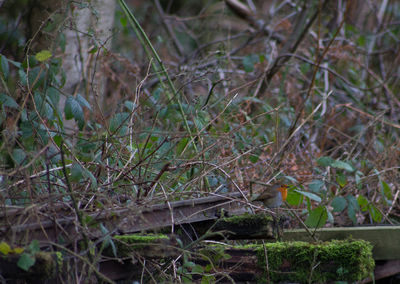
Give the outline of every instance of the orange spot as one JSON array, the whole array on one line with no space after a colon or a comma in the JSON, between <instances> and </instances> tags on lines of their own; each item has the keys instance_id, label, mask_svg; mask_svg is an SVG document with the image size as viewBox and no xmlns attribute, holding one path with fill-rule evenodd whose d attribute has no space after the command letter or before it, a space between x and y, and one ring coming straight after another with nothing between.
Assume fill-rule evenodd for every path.
<instances>
[{"instance_id":1,"label":"orange spot","mask_svg":"<svg viewBox=\"0 0 400 284\"><path fill-rule=\"evenodd\" d=\"M284 200L285 201L287 197L287 186L285 185L283 185L279 187L278 190L278 192L279 190L282 196L282 200Z\"/></svg>"}]
</instances>

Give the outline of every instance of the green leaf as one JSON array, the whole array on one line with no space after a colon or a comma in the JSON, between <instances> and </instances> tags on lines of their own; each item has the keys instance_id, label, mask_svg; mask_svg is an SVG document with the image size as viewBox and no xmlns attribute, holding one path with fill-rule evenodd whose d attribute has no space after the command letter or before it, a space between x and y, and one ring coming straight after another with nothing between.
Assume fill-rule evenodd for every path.
<instances>
[{"instance_id":1,"label":"green leaf","mask_svg":"<svg viewBox=\"0 0 400 284\"><path fill-rule=\"evenodd\" d=\"M12 155L13 160L19 165L22 165L26 160L26 154L24 150L17 148L13 150Z\"/></svg>"},{"instance_id":2,"label":"green leaf","mask_svg":"<svg viewBox=\"0 0 400 284\"><path fill-rule=\"evenodd\" d=\"M304 197L303 195L293 190L289 190L287 195L287 199L286 200L289 205L294 206L298 206L302 204Z\"/></svg>"},{"instance_id":3,"label":"green leaf","mask_svg":"<svg viewBox=\"0 0 400 284\"><path fill-rule=\"evenodd\" d=\"M5 79L7 79L9 75L9 64L7 58L3 55L2 54L0 58L1 62L0 66L1 68L2 74L3 74Z\"/></svg>"},{"instance_id":4,"label":"green leaf","mask_svg":"<svg viewBox=\"0 0 400 284\"><path fill-rule=\"evenodd\" d=\"M369 200L368 202L367 198L362 195L359 195L357 199L358 204L362 211L364 212L368 210Z\"/></svg>"},{"instance_id":5,"label":"green leaf","mask_svg":"<svg viewBox=\"0 0 400 284\"><path fill-rule=\"evenodd\" d=\"M319 228L323 227L326 223L328 216L326 209L324 206L319 206L310 212L309 215L305 221L305 224L310 227L315 228Z\"/></svg>"},{"instance_id":6,"label":"green leaf","mask_svg":"<svg viewBox=\"0 0 400 284\"><path fill-rule=\"evenodd\" d=\"M362 35L358 37L357 41L357 45L361 47L364 47L366 44L366 39L365 35Z\"/></svg>"},{"instance_id":7,"label":"green leaf","mask_svg":"<svg viewBox=\"0 0 400 284\"><path fill-rule=\"evenodd\" d=\"M97 187L97 179L95 177L88 169L84 168L83 169L83 174L85 178L89 178L91 181L91 187L94 189L98 188Z\"/></svg>"},{"instance_id":8,"label":"green leaf","mask_svg":"<svg viewBox=\"0 0 400 284\"><path fill-rule=\"evenodd\" d=\"M339 172L338 174L337 172L336 180L340 187L343 188L347 183L347 178L343 173Z\"/></svg>"},{"instance_id":9,"label":"green leaf","mask_svg":"<svg viewBox=\"0 0 400 284\"><path fill-rule=\"evenodd\" d=\"M378 223L382 221L383 216L381 212L379 211L377 207L376 208L373 204L369 204L368 208L369 210L369 212L373 220L373 221Z\"/></svg>"},{"instance_id":10,"label":"green leaf","mask_svg":"<svg viewBox=\"0 0 400 284\"><path fill-rule=\"evenodd\" d=\"M42 117L47 118L50 123L51 123L54 117L53 112L53 110L49 103L47 103L44 96L40 93L36 91L34 94L34 100L38 111Z\"/></svg>"},{"instance_id":11,"label":"green leaf","mask_svg":"<svg viewBox=\"0 0 400 284\"><path fill-rule=\"evenodd\" d=\"M89 51L90 54L94 54L98 51L98 47L97 46L93 46L95 47L92 47Z\"/></svg>"},{"instance_id":12,"label":"green leaf","mask_svg":"<svg viewBox=\"0 0 400 284\"><path fill-rule=\"evenodd\" d=\"M28 249L31 254L34 254L40 251L39 241L38 240L34 240L29 244Z\"/></svg>"},{"instance_id":13,"label":"green leaf","mask_svg":"<svg viewBox=\"0 0 400 284\"><path fill-rule=\"evenodd\" d=\"M23 270L26 271L28 271L30 267L31 267L35 264L36 258L27 253L22 253L17 263L17 266Z\"/></svg>"},{"instance_id":14,"label":"green leaf","mask_svg":"<svg viewBox=\"0 0 400 284\"><path fill-rule=\"evenodd\" d=\"M294 190L294 191L299 193L306 197L319 203L320 201L321 203L321 198L317 195L313 193L304 191L296 190Z\"/></svg>"},{"instance_id":15,"label":"green leaf","mask_svg":"<svg viewBox=\"0 0 400 284\"><path fill-rule=\"evenodd\" d=\"M83 107L85 107L89 109L90 110L92 110L91 106L86 99L79 94L77 94L75 98L78 103Z\"/></svg>"},{"instance_id":16,"label":"green leaf","mask_svg":"<svg viewBox=\"0 0 400 284\"><path fill-rule=\"evenodd\" d=\"M125 100L124 105L128 110L129 112L133 112L137 106L136 105L136 104L131 101L126 101Z\"/></svg>"},{"instance_id":17,"label":"green leaf","mask_svg":"<svg viewBox=\"0 0 400 284\"><path fill-rule=\"evenodd\" d=\"M356 171L355 176L355 181L357 185L357 186L361 186L361 182L362 180L361 178L365 175L360 171Z\"/></svg>"},{"instance_id":18,"label":"green leaf","mask_svg":"<svg viewBox=\"0 0 400 284\"><path fill-rule=\"evenodd\" d=\"M113 134L114 133L118 130L121 135L122 135L126 134L127 130L127 129L126 125L129 120L129 113L124 112L122 113L116 113L112 118L110 122L110 130Z\"/></svg>"},{"instance_id":19,"label":"green leaf","mask_svg":"<svg viewBox=\"0 0 400 284\"><path fill-rule=\"evenodd\" d=\"M20 81L23 86L26 86L27 80L27 76L25 72L23 71L25 70L19 69L18 72L18 76L19 74Z\"/></svg>"},{"instance_id":20,"label":"green leaf","mask_svg":"<svg viewBox=\"0 0 400 284\"><path fill-rule=\"evenodd\" d=\"M242 63L244 67L245 72L252 72L254 69L254 65L259 62L260 59L258 55L256 54L250 54L252 55L245 56L242 61Z\"/></svg>"},{"instance_id":21,"label":"green leaf","mask_svg":"<svg viewBox=\"0 0 400 284\"><path fill-rule=\"evenodd\" d=\"M73 107L77 107L77 104L80 108L79 102L78 104L72 96L69 96L66 101L64 108L65 119L66 118L68 120L75 118L74 117L72 110Z\"/></svg>"},{"instance_id":22,"label":"green leaf","mask_svg":"<svg viewBox=\"0 0 400 284\"><path fill-rule=\"evenodd\" d=\"M216 278L214 275L203 275L201 279L201 280L200 284L208 284L217 283Z\"/></svg>"},{"instance_id":23,"label":"green leaf","mask_svg":"<svg viewBox=\"0 0 400 284\"><path fill-rule=\"evenodd\" d=\"M345 196L348 203L347 211L349 218L354 222L352 223L357 224L357 221L356 214L359 210L359 207L357 199L353 196L351 195Z\"/></svg>"},{"instance_id":24,"label":"green leaf","mask_svg":"<svg viewBox=\"0 0 400 284\"><path fill-rule=\"evenodd\" d=\"M259 157L259 155L251 154L250 153L249 160L253 163L257 163L259 160L260 155Z\"/></svg>"},{"instance_id":25,"label":"green leaf","mask_svg":"<svg viewBox=\"0 0 400 284\"><path fill-rule=\"evenodd\" d=\"M68 120L74 118L76 122L77 122L80 129L83 127L84 121L84 117L83 110L81 106L77 100L72 96L69 96L66 101L64 109L65 117Z\"/></svg>"},{"instance_id":26,"label":"green leaf","mask_svg":"<svg viewBox=\"0 0 400 284\"><path fill-rule=\"evenodd\" d=\"M341 212L346 208L347 204L347 202L345 198L340 196L336 196L332 201L331 205L333 208L333 212Z\"/></svg>"},{"instance_id":27,"label":"green leaf","mask_svg":"<svg viewBox=\"0 0 400 284\"><path fill-rule=\"evenodd\" d=\"M353 172L355 170L352 165L351 165L348 163L342 161L336 160L331 164L331 168L332 167L345 170L351 172Z\"/></svg>"},{"instance_id":28,"label":"green leaf","mask_svg":"<svg viewBox=\"0 0 400 284\"><path fill-rule=\"evenodd\" d=\"M331 166L331 165L335 160L330 157L326 156L325 156L323 157L322 157L317 160L317 164L321 166L326 167Z\"/></svg>"},{"instance_id":29,"label":"green leaf","mask_svg":"<svg viewBox=\"0 0 400 284\"><path fill-rule=\"evenodd\" d=\"M312 192L316 193L320 193L323 189L324 184L325 185L324 181L320 180L314 180L309 184L309 188Z\"/></svg>"},{"instance_id":30,"label":"green leaf","mask_svg":"<svg viewBox=\"0 0 400 284\"><path fill-rule=\"evenodd\" d=\"M59 45L61 49L62 53L65 53L66 42L66 38L64 33L59 33Z\"/></svg>"},{"instance_id":31,"label":"green leaf","mask_svg":"<svg viewBox=\"0 0 400 284\"><path fill-rule=\"evenodd\" d=\"M83 170L80 164L76 163L72 165L71 169L71 173L70 177L71 181L76 182L78 182L82 180L83 176Z\"/></svg>"},{"instance_id":32,"label":"green leaf","mask_svg":"<svg viewBox=\"0 0 400 284\"><path fill-rule=\"evenodd\" d=\"M128 20L127 19L127 18L122 16L121 18L120 16L120 22L122 26L122 27L126 28Z\"/></svg>"},{"instance_id":33,"label":"green leaf","mask_svg":"<svg viewBox=\"0 0 400 284\"><path fill-rule=\"evenodd\" d=\"M185 137L181 139L178 143L176 147L176 152L178 156L180 156L184 150L190 139L186 137Z\"/></svg>"},{"instance_id":34,"label":"green leaf","mask_svg":"<svg viewBox=\"0 0 400 284\"><path fill-rule=\"evenodd\" d=\"M0 241L0 253L4 254L2 255L8 255L11 251L12 253L12 250L10 246L6 242L2 241L1 243Z\"/></svg>"},{"instance_id":35,"label":"green leaf","mask_svg":"<svg viewBox=\"0 0 400 284\"><path fill-rule=\"evenodd\" d=\"M200 265L195 265L192 269L192 273L200 274L204 273L204 268Z\"/></svg>"},{"instance_id":36,"label":"green leaf","mask_svg":"<svg viewBox=\"0 0 400 284\"><path fill-rule=\"evenodd\" d=\"M43 62L49 59L52 55L50 51L48 50L43 50L39 52L35 55L35 57L39 62Z\"/></svg>"},{"instance_id":37,"label":"green leaf","mask_svg":"<svg viewBox=\"0 0 400 284\"><path fill-rule=\"evenodd\" d=\"M392 198L392 192L390 187L385 181L381 180L380 185L381 185L381 189L383 194L386 199L391 200L392 200L393 196Z\"/></svg>"},{"instance_id":38,"label":"green leaf","mask_svg":"<svg viewBox=\"0 0 400 284\"><path fill-rule=\"evenodd\" d=\"M334 222L334 218L332 214L329 210L327 210L328 218L327 217L327 222L331 223L332 225Z\"/></svg>"},{"instance_id":39,"label":"green leaf","mask_svg":"<svg viewBox=\"0 0 400 284\"><path fill-rule=\"evenodd\" d=\"M354 207L357 211L359 211L359 207L357 199L353 196L352 195L348 195L347 197L346 195L346 199L348 202L348 206Z\"/></svg>"},{"instance_id":40,"label":"green leaf","mask_svg":"<svg viewBox=\"0 0 400 284\"><path fill-rule=\"evenodd\" d=\"M3 93L1 93L0 96L0 103L4 106L16 109L20 108L19 107L19 106L13 98Z\"/></svg>"},{"instance_id":41,"label":"green leaf","mask_svg":"<svg viewBox=\"0 0 400 284\"><path fill-rule=\"evenodd\" d=\"M50 102L53 106L55 108L57 108L59 101L60 95L59 91L55 88L54 87L50 87L47 89L46 96Z\"/></svg>"}]
</instances>

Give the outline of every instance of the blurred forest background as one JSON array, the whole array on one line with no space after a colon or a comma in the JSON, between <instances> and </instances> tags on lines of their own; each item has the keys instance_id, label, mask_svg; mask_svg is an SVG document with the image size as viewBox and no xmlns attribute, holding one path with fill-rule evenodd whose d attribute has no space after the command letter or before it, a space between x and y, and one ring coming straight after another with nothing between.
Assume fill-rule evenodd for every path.
<instances>
[{"instance_id":1,"label":"blurred forest background","mask_svg":"<svg viewBox=\"0 0 400 284\"><path fill-rule=\"evenodd\" d=\"M83 228L87 212L184 199L249 189L253 183L286 183L289 189L285 212L297 214L309 227L346 226L365 224L398 224L400 219L399 195L400 189L400 2L392 0L366 1L325 0L243 1L118 0L66 1L36 0L2 0L0 4L0 198L2 208L39 208L51 215L58 204L77 217ZM289 226L297 226L298 219L294 219Z\"/></svg>"}]
</instances>

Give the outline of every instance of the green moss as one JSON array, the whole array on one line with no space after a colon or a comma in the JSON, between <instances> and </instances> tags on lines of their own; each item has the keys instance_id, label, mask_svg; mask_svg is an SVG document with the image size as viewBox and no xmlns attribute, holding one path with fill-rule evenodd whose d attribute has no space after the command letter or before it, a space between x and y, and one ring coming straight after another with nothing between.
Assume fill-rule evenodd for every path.
<instances>
[{"instance_id":1,"label":"green moss","mask_svg":"<svg viewBox=\"0 0 400 284\"><path fill-rule=\"evenodd\" d=\"M245 214L243 215L224 218L219 219L212 231L225 230L234 234L236 238L244 238L250 236L255 237L259 237L271 239L276 239L279 235L280 232L279 227L279 219L274 218L269 215L265 214L257 214L255 215Z\"/></svg>"},{"instance_id":2,"label":"green moss","mask_svg":"<svg viewBox=\"0 0 400 284\"><path fill-rule=\"evenodd\" d=\"M264 214L249 214L245 213L247 214L239 215L240 216L226 217L219 220L227 222L241 226L245 226L250 225L254 226L257 225L257 227L260 223L265 224L266 224L273 221L273 219L271 216Z\"/></svg>"},{"instance_id":3,"label":"green moss","mask_svg":"<svg viewBox=\"0 0 400 284\"><path fill-rule=\"evenodd\" d=\"M114 243L116 247L118 256L121 257L125 257L135 255L139 255L152 258L153 257L160 258L164 257L168 257L176 254L176 248L178 245L175 239L162 234L149 234L145 235L139 234L134 234L130 235L125 235L117 236L113 237ZM107 254L112 255L111 249L109 248L104 252Z\"/></svg>"},{"instance_id":4,"label":"green moss","mask_svg":"<svg viewBox=\"0 0 400 284\"><path fill-rule=\"evenodd\" d=\"M327 243L313 244L302 242L282 242L266 244L269 272L269 279L273 282L291 281L300 282L308 282L311 278L311 282L344 281L354 282L368 277L373 271L374 265L374 261L372 257L372 246L367 242L361 240L357 241L332 241ZM266 258L264 254L264 247L260 246L257 250L258 262L260 268L265 270L266 266ZM267 271L265 271L264 278L259 281L263 282L267 276Z\"/></svg>"},{"instance_id":5,"label":"green moss","mask_svg":"<svg viewBox=\"0 0 400 284\"><path fill-rule=\"evenodd\" d=\"M40 275L42 275L42 278L45 279L50 278L54 276L56 272L56 267L57 267L54 255L53 253L43 252L37 252L35 255L35 264L32 268L34 272Z\"/></svg>"},{"instance_id":6,"label":"green moss","mask_svg":"<svg viewBox=\"0 0 400 284\"><path fill-rule=\"evenodd\" d=\"M145 235L139 234L133 234L129 235L126 235L114 236L114 239L117 240L122 241L128 244L132 244L141 243L139 244L148 243L153 243L158 241L162 239L168 239L170 238L166 235L162 234L149 234Z\"/></svg>"}]
</instances>

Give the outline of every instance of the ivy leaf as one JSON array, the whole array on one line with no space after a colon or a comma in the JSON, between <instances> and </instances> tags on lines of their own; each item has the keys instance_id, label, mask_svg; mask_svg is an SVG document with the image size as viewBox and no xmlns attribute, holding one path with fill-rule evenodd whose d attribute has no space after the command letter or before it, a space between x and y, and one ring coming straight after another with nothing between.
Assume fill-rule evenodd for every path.
<instances>
[{"instance_id":1,"label":"ivy leaf","mask_svg":"<svg viewBox=\"0 0 400 284\"><path fill-rule=\"evenodd\" d=\"M48 50L43 50L39 52L35 55L35 57L39 62L43 62L49 59L52 55L50 51Z\"/></svg>"}]
</instances>

